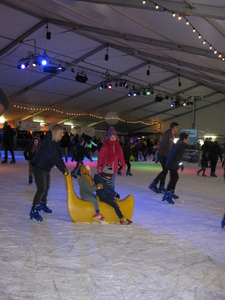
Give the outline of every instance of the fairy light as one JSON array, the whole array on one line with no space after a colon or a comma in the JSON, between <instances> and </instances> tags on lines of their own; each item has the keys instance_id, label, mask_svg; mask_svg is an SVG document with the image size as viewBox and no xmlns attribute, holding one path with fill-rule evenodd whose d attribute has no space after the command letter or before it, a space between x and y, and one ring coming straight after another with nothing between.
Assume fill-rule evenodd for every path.
<instances>
[{"instance_id":1,"label":"fairy light","mask_svg":"<svg viewBox=\"0 0 225 300\"><path fill-rule=\"evenodd\" d=\"M164 7L160 5L160 6L156 3L150 0L151 3L155 4L155 8L158 9L159 9L159 7L162 9L164 9L164 11L172 13L173 18L177 17L176 16L175 12L171 11ZM198 39L201 39L202 37L202 36L195 28L184 15L183 18L185 19L186 23L186 25L191 25L193 33L195 33L197 31L198 35ZM214 49L214 54L217 54L218 53L216 49L213 47L212 46L208 41L204 39L203 44L204 45L208 44L210 50ZM223 61L225 60L224 56L220 53L218 56L218 58L222 59ZM178 16L178 19L179 21L182 20L182 16L180 13Z\"/></svg>"},{"instance_id":2,"label":"fairy light","mask_svg":"<svg viewBox=\"0 0 225 300\"><path fill-rule=\"evenodd\" d=\"M64 113L69 116L76 116L74 117L83 116L87 116L87 115L94 118L102 120L116 120L120 121L124 123L131 124L142 124L148 126L152 126L160 123L157 121L156 123L156 121L149 123L141 121L131 121L119 118L120 117L105 117L88 113L74 113L61 111L54 108L42 108L28 107L24 107L17 105L13 105L14 108L21 109L25 109L34 111L37 110L44 111L48 110L52 111L56 113L64 114Z\"/></svg>"}]
</instances>

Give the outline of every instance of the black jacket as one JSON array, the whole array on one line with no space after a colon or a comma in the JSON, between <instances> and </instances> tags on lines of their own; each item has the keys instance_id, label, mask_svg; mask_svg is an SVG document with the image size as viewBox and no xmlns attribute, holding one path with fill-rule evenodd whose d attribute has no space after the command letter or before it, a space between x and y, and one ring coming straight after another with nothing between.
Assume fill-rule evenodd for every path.
<instances>
[{"instance_id":1,"label":"black jacket","mask_svg":"<svg viewBox=\"0 0 225 300\"><path fill-rule=\"evenodd\" d=\"M91 156L88 153L84 146L78 143L75 147L74 153L73 158L74 156L75 161L82 161L84 160L84 156L88 157L87 158L91 160Z\"/></svg>"},{"instance_id":2,"label":"black jacket","mask_svg":"<svg viewBox=\"0 0 225 300\"><path fill-rule=\"evenodd\" d=\"M61 146L62 148L66 148L70 147L70 137L67 131L66 131L64 135L61 140Z\"/></svg>"},{"instance_id":3,"label":"black jacket","mask_svg":"<svg viewBox=\"0 0 225 300\"><path fill-rule=\"evenodd\" d=\"M212 159L214 160L218 160L218 158L219 156L222 163L222 150L218 143L213 143L209 149L209 159L212 160Z\"/></svg>"},{"instance_id":4,"label":"black jacket","mask_svg":"<svg viewBox=\"0 0 225 300\"><path fill-rule=\"evenodd\" d=\"M183 162L182 161L182 158L185 151L185 146L186 144L182 141L178 140L176 144L175 143L168 157L165 167L169 170L178 170L179 168L179 163Z\"/></svg>"},{"instance_id":5,"label":"black jacket","mask_svg":"<svg viewBox=\"0 0 225 300\"><path fill-rule=\"evenodd\" d=\"M26 160L32 160L36 154L38 150L40 145L38 143L38 145L35 149L34 143L34 139L32 142L27 145L23 153Z\"/></svg>"},{"instance_id":6,"label":"black jacket","mask_svg":"<svg viewBox=\"0 0 225 300\"><path fill-rule=\"evenodd\" d=\"M44 170L48 171L52 170L51 169L54 165L62 172L66 171L67 169L62 159L62 153L60 145L60 142L58 142L52 141L52 132L48 131L45 139L42 143L37 153L32 160L32 164Z\"/></svg>"}]
</instances>

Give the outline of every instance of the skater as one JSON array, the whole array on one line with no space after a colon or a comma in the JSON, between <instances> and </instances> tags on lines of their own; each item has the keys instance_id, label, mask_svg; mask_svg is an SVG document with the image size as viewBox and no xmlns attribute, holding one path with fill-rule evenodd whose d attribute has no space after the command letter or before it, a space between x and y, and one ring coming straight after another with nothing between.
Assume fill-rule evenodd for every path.
<instances>
[{"instance_id":1,"label":"skater","mask_svg":"<svg viewBox=\"0 0 225 300\"><path fill-rule=\"evenodd\" d=\"M127 166L126 176L131 176L134 175L130 172L131 168L130 157L131 157L133 144L132 143L128 143L125 147L123 152L124 156L124 160ZM122 174L121 173L122 167L119 163L119 166L118 175Z\"/></svg>"},{"instance_id":2,"label":"skater","mask_svg":"<svg viewBox=\"0 0 225 300\"><path fill-rule=\"evenodd\" d=\"M4 164L6 164L8 160L8 149L10 152L12 157L12 161L11 159L10 164L14 164L16 163L14 154L13 149L13 143L14 143L13 139L16 134L16 132L12 129L10 125L7 124L7 122L4 123L3 132L3 142L5 150L5 157L3 161L1 162Z\"/></svg>"},{"instance_id":3,"label":"skater","mask_svg":"<svg viewBox=\"0 0 225 300\"><path fill-rule=\"evenodd\" d=\"M204 176L206 176L205 173L206 169L208 166L208 152L204 153L206 152L203 152L201 162L201 169L197 171L197 175L199 175L202 170L203 172L202 176L206 177Z\"/></svg>"},{"instance_id":4,"label":"skater","mask_svg":"<svg viewBox=\"0 0 225 300\"><path fill-rule=\"evenodd\" d=\"M210 176L213 177L217 177L217 175L215 173L217 163L218 159L218 156L220 159L222 164L222 150L217 141L216 141L210 146L209 151L209 159L211 162L211 166L210 164L211 169Z\"/></svg>"},{"instance_id":5,"label":"skater","mask_svg":"<svg viewBox=\"0 0 225 300\"><path fill-rule=\"evenodd\" d=\"M170 169L170 180L168 184L167 189L162 199L162 201L166 201L170 204L174 204L174 202L172 198L176 199L180 198L175 194L175 190L176 184L179 178L178 171L179 167L181 167L181 171L183 171L184 167L182 162L182 158L185 151L185 147L188 141L188 134L184 132L183 131L180 135L179 139L175 145L173 147L170 153L165 166L169 171Z\"/></svg>"},{"instance_id":6,"label":"skater","mask_svg":"<svg viewBox=\"0 0 225 300\"><path fill-rule=\"evenodd\" d=\"M63 134L64 134L61 141L62 155L65 155L65 161L67 164L68 160L68 150L70 147L70 137L65 127L63 130Z\"/></svg>"},{"instance_id":7,"label":"skater","mask_svg":"<svg viewBox=\"0 0 225 300\"><path fill-rule=\"evenodd\" d=\"M126 171L126 165L124 159L122 148L120 145L119 141L117 139L117 133L113 127L110 127L108 131L107 137L105 140L105 142L101 148L98 156L97 171L100 175L103 169L103 168L109 164L114 167L113 168L113 173L114 173L111 179L111 186L114 191L115 181L115 177L118 172L118 160L122 166L121 175L124 175Z\"/></svg>"},{"instance_id":8,"label":"skater","mask_svg":"<svg viewBox=\"0 0 225 300\"><path fill-rule=\"evenodd\" d=\"M83 164L84 156L86 156L91 162L93 161L91 157L88 153L84 146L84 143L85 141L83 137L80 137L74 151L73 157L77 163L74 169L72 170L71 175L74 178L78 178L78 172L80 172L80 168Z\"/></svg>"},{"instance_id":9,"label":"skater","mask_svg":"<svg viewBox=\"0 0 225 300\"><path fill-rule=\"evenodd\" d=\"M120 196L111 187L111 179L114 174L113 167L110 165L104 167L102 172L99 174L95 174L94 177L94 181L97 186L100 183L104 184L103 185L103 189L96 190L96 194L99 196L99 200L113 207L116 213L120 220L120 224L123 225L129 225L133 222L132 221L125 218L121 212L118 205L115 200L117 197L119 200Z\"/></svg>"},{"instance_id":10,"label":"skater","mask_svg":"<svg viewBox=\"0 0 225 300\"><path fill-rule=\"evenodd\" d=\"M103 184L99 183L96 185L94 185L92 179L91 174L91 170L90 166L86 165L87 166L83 165L81 167L81 176L78 180L78 183L80 187L80 191L81 199L88 202L92 202L94 205L95 213L93 216L94 219L100 221L104 221L104 217L99 213L99 205L98 201L93 193L95 191L101 189L103 189Z\"/></svg>"},{"instance_id":11,"label":"skater","mask_svg":"<svg viewBox=\"0 0 225 300\"><path fill-rule=\"evenodd\" d=\"M2 89L0 89L0 117L9 107L9 102L7 97Z\"/></svg>"},{"instance_id":12,"label":"skater","mask_svg":"<svg viewBox=\"0 0 225 300\"><path fill-rule=\"evenodd\" d=\"M29 166L28 170L29 176L29 181L28 179L29 184L32 184L33 180L33 175L31 166L31 162L34 157L36 154L39 148L40 144L40 140L38 136L35 136L33 139L33 141L27 145L23 153L24 155L25 160L28 160L28 164Z\"/></svg>"},{"instance_id":13,"label":"skater","mask_svg":"<svg viewBox=\"0 0 225 300\"><path fill-rule=\"evenodd\" d=\"M165 188L164 188L166 176L168 172L168 171L165 166L168 157L171 150L173 146L174 137L177 132L179 128L179 124L175 122L170 123L170 127L171 128L166 131L163 139L159 146L158 153L160 157L161 160L162 170L159 174L150 185L149 188L153 191L157 193L163 193L165 192ZM159 181L160 183L159 188L157 188L157 185Z\"/></svg>"},{"instance_id":14,"label":"skater","mask_svg":"<svg viewBox=\"0 0 225 300\"><path fill-rule=\"evenodd\" d=\"M225 213L224 215L221 223L221 227L224 228L225 226ZM224 182L225 180L225 164L223 164L224 176Z\"/></svg>"},{"instance_id":15,"label":"skater","mask_svg":"<svg viewBox=\"0 0 225 300\"><path fill-rule=\"evenodd\" d=\"M64 174L68 176L69 172L64 163L62 158L62 154L60 145L60 141L63 135L63 127L57 124L52 127L52 129L46 133L46 137L39 148L37 153L32 160L31 165L34 178L37 187L37 191L34 196L32 207L30 213L30 218L41 222L43 219L39 212L43 211L46 213L52 213L52 211L47 205L47 199L48 191L50 187L50 171L54 165Z\"/></svg>"}]
</instances>

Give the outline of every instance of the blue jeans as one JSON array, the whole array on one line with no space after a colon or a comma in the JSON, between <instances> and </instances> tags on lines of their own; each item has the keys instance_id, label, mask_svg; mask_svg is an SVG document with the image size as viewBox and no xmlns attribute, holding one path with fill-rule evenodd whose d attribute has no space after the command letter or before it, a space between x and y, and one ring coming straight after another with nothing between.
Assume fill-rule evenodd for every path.
<instances>
[{"instance_id":1,"label":"blue jeans","mask_svg":"<svg viewBox=\"0 0 225 300\"><path fill-rule=\"evenodd\" d=\"M81 199L84 201L90 202L94 204L94 208L97 214L98 212L99 214L99 204L97 199L93 196L94 197L90 196L85 199Z\"/></svg>"}]
</instances>

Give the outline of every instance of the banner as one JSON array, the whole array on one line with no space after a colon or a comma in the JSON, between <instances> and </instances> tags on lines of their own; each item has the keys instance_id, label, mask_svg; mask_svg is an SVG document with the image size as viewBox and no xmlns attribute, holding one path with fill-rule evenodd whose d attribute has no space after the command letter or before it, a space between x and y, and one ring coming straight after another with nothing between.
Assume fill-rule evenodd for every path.
<instances>
[{"instance_id":1,"label":"banner","mask_svg":"<svg viewBox=\"0 0 225 300\"><path fill-rule=\"evenodd\" d=\"M33 131L40 131L40 123L36 122L32 122L19 120L18 122L17 120L17 126L19 130L28 131L32 130Z\"/></svg>"}]
</instances>

